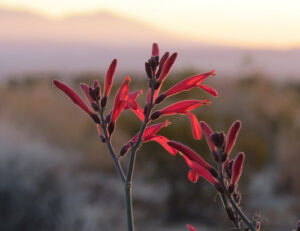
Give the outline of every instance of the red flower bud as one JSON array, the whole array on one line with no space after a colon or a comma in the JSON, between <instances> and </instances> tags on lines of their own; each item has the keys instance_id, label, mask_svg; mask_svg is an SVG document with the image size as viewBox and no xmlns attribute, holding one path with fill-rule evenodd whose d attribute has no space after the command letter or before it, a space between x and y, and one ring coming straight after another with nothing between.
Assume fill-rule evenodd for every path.
<instances>
[{"instance_id":1,"label":"red flower bud","mask_svg":"<svg viewBox=\"0 0 300 231\"><path fill-rule=\"evenodd\" d=\"M232 125L228 133L226 143L225 150L224 152L228 155L231 151L236 141L239 131L241 127L241 122L239 121L235 121Z\"/></svg>"},{"instance_id":2,"label":"red flower bud","mask_svg":"<svg viewBox=\"0 0 300 231\"><path fill-rule=\"evenodd\" d=\"M110 65L108 70L106 74L106 77L104 91L104 96L106 96L106 98L109 94L113 83L113 79L114 75L117 65L117 61L115 58Z\"/></svg>"},{"instance_id":3,"label":"red flower bud","mask_svg":"<svg viewBox=\"0 0 300 231\"><path fill-rule=\"evenodd\" d=\"M153 43L152 50L152 57L156 57L159 56L160 51L159 53L159 47L157 43Z\"/></svg>"},{"instance_id":4,"label":"red flower bud","mask_svg":"<svg viewBox=\"0 0 300 231\"><path fill-rule=\"evenodd\" d=\"M234 187L236 185L241 175L243 167L243 163L245 158L245 154L242 152L240 152L235 159L233 164L232 171L232 176L231 183Z\"/></svg>"}]
</instances>

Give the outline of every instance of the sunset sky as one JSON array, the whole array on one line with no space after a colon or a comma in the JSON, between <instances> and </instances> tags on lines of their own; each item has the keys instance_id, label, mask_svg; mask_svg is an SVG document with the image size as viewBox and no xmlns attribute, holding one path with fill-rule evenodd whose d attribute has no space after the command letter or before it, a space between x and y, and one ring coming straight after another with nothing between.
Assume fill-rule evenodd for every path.
<instances>
[{"instance_id":1,"label":"sunset sky","mask_svg":"<svg viewBox=\"0 0 300 231\"><path fill-rule=\"evenodd\" d=\"M109 11L132 18L169 31L181 36L202 42L221 45L230 45L254 48L270 48L281 49L300 48L300 0L253 0L249 1L233 0L209 0L205 1L201 0L153 0L149 1L133 0L120 1L116 0L0 0L0 7L11 9L24 9L36 12L55 19L72 14L100 11L102 10Z\"/></svg>"}]
</instances>

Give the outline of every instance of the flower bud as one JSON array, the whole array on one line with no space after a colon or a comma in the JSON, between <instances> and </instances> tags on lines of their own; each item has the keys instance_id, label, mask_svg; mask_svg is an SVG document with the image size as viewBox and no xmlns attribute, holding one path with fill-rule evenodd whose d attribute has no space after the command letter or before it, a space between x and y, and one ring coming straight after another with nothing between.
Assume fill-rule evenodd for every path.
<instances>
[{"instance_id":1,"label":"flower bud","mask_svg":"<svg viewBox=\"0 0 300 231\"><path fill-rule=\"evenodd\" d=\"M90 86L89 89L89 94L94 101L98 100L98 99L94 91Z\"/></svg>"},{"instance_id":2,"label":"flower bud","mask_svg":"<svg viewBox=\"0 0 300 231\"><path fill-rule=\"evenodd\" d=\"M92 114L90 115L92 119L93 119L95 123L100 124L100 120L98 116L96 115L98 114Z\"/></svg>"},{"instance_id":3,"label":"flower bud","mask_svg":"<svg viewBox=\"0 0 300 231\"><path fill-rule=\"evenodd\" d=\"M156 99L155 104L158 104L162 102L166 97L166 95L162 94Z\"/></svg>"},{"instance_id":4,"label":"flower bud","mask_svg":"<svg viewBox=\"0 0 300 231\"><path fill-rule=\"evenodd\" d=\"M147 103L144 108L144 115L147 115L149 112L149 105Z\"/></svg>"},{"instance_id":5,"label":"flower bud","mask_svg":"<svg viewBox=\"0 0 300 231\"><path fill-rule=\"evenodd\" d=\"M152 79L152 71L148 62L145 62L145 70L147 74L147 77L150 79Z\"/></svg>"},{"instance_id":6,"label":"flower bud","mask_svg":"<svg viewBox=\"0 0 300 231\"><path fill-rule=\"evenodd\" d=\"M221 192L219 193L224 193L224 191L222 187L219 182L214 185L217 191Z\"/></svg>"},{"instance_id":7,"label":"flower bud","mask_svg":"<svg viewBox=\"0 0 300 231\"><path fill-rule=\"evenodd\" d=\"M105 107L107 103L107 98L105 95L101 100L101 108L105 108Z\"/></svg>"},{"instance_id":8,"label":"flower bud","mask_svg":"<svg viewBox=\"0 0 300 231\"><path fill-rule=\"evenodd\" d=\"M123 146L120 151L120 156L123 156L127 153L130 146L127 144Z\"/></svg>"},{"instance_id":9,"label":"flower bud","mask_svg":"<svg viewBox=\"0 0 300 231\"><path fill-rule=\"evenodd\" d=\"M151 120L154 120L160 117L161 113L158 111L156 112L155 112L151 115L150 119L151 117Z\"/></svg>"},{"instance_id":10,"label":"flower bud","mask_svg":"<svg viewBox=\"0 0 300 231\"><path fill-rule=\"evenodd\" d=\"M224 132L214 132L210 137L211 140L214 145L219 148L223 148L225 146L225 142L226 138Z\"/></svg>"},{"instance_id":11,"label":"flower bud","mask_svg":"<svg viewBox=\"0 0 300 231\"><path fill-rule=\"evenodd\" d=\"M111 135L113 132L115 127L113 122L110 122L108 126L108 133Z\"/></svg>"},{"instance_id":12,"label":"flower bud","mask_svg":"<svg viewBox=\"0 0 300 231\"><path fill-rule=\"evenodd\" d=\"M106 143L106 138L102 135L99 136L100 138L103 143Z\"/></svg>"},{"instance_id":13,"label":"flower bud","mask_svg":"<svg viewBox=\"0 0 300 231\"><path fill-rule=\"evenodd\" d=\"M91 105L95 111L99 111L99 107L97 103L93 102L92 103Z\"/></svg>"},{"instance_id":14,"label":"flower bud","mask_svg":"<svg viewBox=\"0 0 300 231\"><path fill-rule=\"evenodd\" d=\"M154 84L154 90L156 90L160 87L161 83L162 82L158 81Z\"/></svg>"}]
</instances>

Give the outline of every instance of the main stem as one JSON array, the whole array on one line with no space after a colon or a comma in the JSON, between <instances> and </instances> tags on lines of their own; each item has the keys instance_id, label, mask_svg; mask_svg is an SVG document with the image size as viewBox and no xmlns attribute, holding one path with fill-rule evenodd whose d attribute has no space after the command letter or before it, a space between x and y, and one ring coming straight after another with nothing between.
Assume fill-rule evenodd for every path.
<instances>
[{"instance_id":1,"label":"main stem","mask_svg":"<svg viewBox=\"0 0 300 231\"><path fill-rule=\"evenodd\" d=\"M146 128L149 122L149 118L153 109L154 105L153 106L154 84L155 79L152 79L151 88L151 95L150 102L148 106L149 107L145 116L145 119L141 127L138 138L134 145L131 146L130 159L127 172L126 180L124 184L125 193L126 209L127 219L128 231L134 231L134 221L133 217L132 198L132 186L133 174L136 156L137 151L142 141L142 138Z\"/></svg>"}]
</instances>

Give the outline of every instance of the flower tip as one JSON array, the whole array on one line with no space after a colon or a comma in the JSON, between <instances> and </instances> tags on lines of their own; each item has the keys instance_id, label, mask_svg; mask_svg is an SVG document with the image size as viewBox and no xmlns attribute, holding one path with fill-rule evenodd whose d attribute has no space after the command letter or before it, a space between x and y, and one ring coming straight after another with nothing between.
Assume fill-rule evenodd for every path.
<instances>
[{"instance_id":1,"label":"flower tip","mask_svg":"<svg viewBox=\"0 0 300 231\"><path fill-rule=\"evenodd\" d=\"M196 231L196 230L192 225L188 224L186 226L189 230L190 231Z\"/></svg>"},{"instance_id":2,"label":"flower tip","mask_svg":"<svg viewBox=\"0 0 300 231\"><path fill-rule=\"evenodd\" d=\"M152 57L156 57L159 56L160 53L158 44L157 43L153 43L152 48Z\"/></svg>"},{"instance_id":3,"label":"flower tip","mask_svg":"<svg viewBox=\"0 0 300 231\"><path fill-rule=\"evenodd\" d=\"M217 75L216 74L216 71L215 70L211 70L210 74L213 76Z\"/></svg>"}]
</instances>

